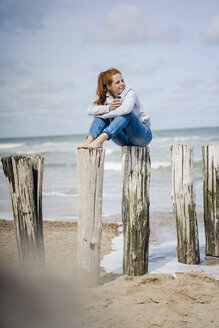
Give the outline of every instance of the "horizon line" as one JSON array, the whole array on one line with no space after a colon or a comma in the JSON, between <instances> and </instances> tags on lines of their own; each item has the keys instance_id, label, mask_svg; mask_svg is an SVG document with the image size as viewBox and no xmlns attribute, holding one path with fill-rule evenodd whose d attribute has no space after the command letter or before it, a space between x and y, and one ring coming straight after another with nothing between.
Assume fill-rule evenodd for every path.
<instances>
[{"instance_id":1,"label":"horizon line","mask_svg":"<svg viewBox=\"0 0 219 328\"><path fill-rule=\"evenodd\" d=\"M54 134L48 135L44 135L22 136L4 137L0 137L0 140L10 139L33 138L38 138L55 137L59 137L76 136L80 136L88 134L85 132L81 133L64 134L52 135ZM201 126L199 127L191 127L181 128L157 129L152 129L152 132L161 131L166 131L183 130L201 129L218 128L219 128L219 126Z\"/></svg>"}]
</instances>

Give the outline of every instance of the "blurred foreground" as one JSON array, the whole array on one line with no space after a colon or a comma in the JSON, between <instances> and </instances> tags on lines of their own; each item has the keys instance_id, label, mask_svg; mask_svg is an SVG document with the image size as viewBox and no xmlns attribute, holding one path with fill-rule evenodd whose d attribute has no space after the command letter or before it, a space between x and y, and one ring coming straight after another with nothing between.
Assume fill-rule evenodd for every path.
<instances>
[{"instance_id":1,"label":"blurred foreground","mask_svg":"<svg viewBox=\"0 0 219 328\"><path fill-rule=\"evenodd\" d=\"M44 232L46 259L46 268L19 268L17 263L15 238L12 221L0 220L0 259L1 263L0 276L0 286L1 290L0 303L1 313L0 326L5 328L20 327L24 328L28 327L53 328L63 327L90 328L110 328L114 327L123 328L164 327L168 328L185 327L196 327L211 328L219 326L218 310L219 306L219 281L205 274L198 272L178 273L174 275L166 274L149 274L139 277L130 277L123 275L108 273L101 271L101 285L94 288L87 288L81 287L77 278L77 265L76 261L77 245L77 224L68 222L44 222ZM103 224L101 257L111 252L111 242L113 237L118 235L118 224ZM152 224L151 242L160 245L154 233L153 228L158 232L158 227ZM165 236L166 227L163 223L159 235ZM218 259L212 259L209 264L218 264Z\"/></svg>"}]
</instances>

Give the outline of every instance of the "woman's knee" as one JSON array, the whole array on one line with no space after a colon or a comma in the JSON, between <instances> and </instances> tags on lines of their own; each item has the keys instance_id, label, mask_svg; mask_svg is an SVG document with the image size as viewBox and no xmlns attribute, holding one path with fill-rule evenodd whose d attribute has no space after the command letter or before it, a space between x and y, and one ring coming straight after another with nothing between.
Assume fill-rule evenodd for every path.
<instances>
[{"instance_id":1,"label":"woman's knee","mask_svg":"<svg viewBox=\"0 0 219 328\"><path fill-rule=\"evenodd\" d=\"M130 137L131 141L133 145L141 147L145 147L145 146L149 145L152 140L152 134L150 128L147 127L147 130L143 133L138 135L134 135Z\"/></svg>"},{"instance_id":2,"label":"woman's knee","mask_svg":"<svg viewBox=\"0 0 219 328\"><path fill-rule=\"evenodd\" d=\"M134 114L132 113L134 112L130 112L130 113L123 115L123 116L125 119L130 121Z\"/></svg>"},{"instance_id":3,"label":"woman's knee","mask_svg":"<svg viewBox=\"0 0 219 328\"><path fill-rule=\"evenodd\" d=\"M152 133L150 129L148 127L148 131L143 144L142 145L142 146L146 146L149 145L152 140Z\"/></svg>"},{"instance_id":4,"label":"woman's knee","mask_svg":"<svg viewBox=\"0 0 219 328\"><path fill-rule=\"evenodd\" d=\"M94 117L93 119L93 123L94 122L97 124L105 124L105 123L104 119L98 117Z\"/></svg>"},{"instance_id":5,"label":"woman's knee","mask_svg":"<svg viewBox=\"0 0 219 328\"><path fill-rule=\"evenodd\" d=\"M114 118L114 120L117 119L121 120L122 119L126 120L130 120L133 114L131 111L130 113L118 116Z\"/></svg>"}]
</instances>

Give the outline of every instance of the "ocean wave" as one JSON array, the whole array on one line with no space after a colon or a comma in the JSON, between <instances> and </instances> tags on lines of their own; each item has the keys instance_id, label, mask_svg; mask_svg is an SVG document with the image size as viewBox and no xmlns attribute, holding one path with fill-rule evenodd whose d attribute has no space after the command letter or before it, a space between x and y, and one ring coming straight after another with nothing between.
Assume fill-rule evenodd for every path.
<instances>
[{"instance_id":1,"label":"ocean wave","mask_svg":"<svg viewBox=\"0 0 219 328\"><path fill-rule=\"evenodd\" d=\"M158 162L152 162L151 164L151 168L152 170L156 170L164 168L167 168L171 166L171 163L169 162L162 162L156 161Z\"/></svg>"},{"instance_id":2,"label":"ocean wave","mask_svg":"<svg viewBox=\"0 0 219 328\"><path fill-rule=\"evenodd\" d=\"M106 153L105 151L106 155L119 154L120 152L120 148L119 147L116 149L106 149Z\"/></svg>"},{"instance_id":3,"label":"ocean wave","mask_svg":"<svg viewBox=\"0 0 219 328\"><path fill-rule=\"evenodd\" d=\"M78 194L76 193L71 192L73 191L65 191L49 190L45 190L47 191L43 191L43 195L48 197L50 196L67 197L78 197ZM118 194L114 194L116 193L111 194L107 193L103 193L103 197L119 197L122 195Z\"/></svg>"},{"instance_id":4,"label":"ocean wave","mask_svg":"<svg viewBox=\"0 0 219 328\"><path fill-rule=\"evenodd\" d=\"M47 190L45 191L43 191L43 195L46 196L52 196L67 197L77 197L78 195L79 194L75 194L71 191L63 191L49 190L51 191Z\"/></svg>"},{"instance_id":5,"label":"ocean wave","mask_svg":"<svg viewBox=\"0 0 219 328\"><path fill-rule=\"evenodd\" d=\"M154 162L152 161L151 165L151 169L154 170L162 169L171 167L171 162L158 162L160 161ZM194 160L194 167L196 168L200 168L202 165L202 160Z\"/></svg>"},{"instance_id":6,"label":"ocean wave","mask_svg":"<svg viewBox=\"0 0 219 328\"><path fill-rule=\"evenodd\" d=\"M25 143L1 143L0 146L0 151L3 150L3 151L5 150L17 148L25 146Z\"/></svg>"},{"instance_id":7,"label":"ocean wave","mask_svg":"<svg viewBox=\"0 0 219 328\"><path fill-rule=\"evenodd\" d=\"M218 140L211 136L207 137L201 136L169 136L167 137L154 137L152 141L154 143L167 143L172 142L170 143L185 142L191 143L194 141L202 141L203 143L205 142L209 142L214 140Z\"/></svg>"},{"instance_id":8,"label":"ocean wave","mask_svg":"<svg viewBox=\"0 0 219 328\"><path fill-rule=\"evenodd\" d=\"M104 169L107 171L121 171L122 167L121 162L108 162L106 161L104 165Z\"/></svg>"},{"instance_id":9,"label":"ocean wave","mask_svg":"<svg viewBox=\"0 0 219 328\"><path fill-rule=\"evenodd\" d=\"M172 167L171 166L171 162L156 161L154 162L152 161L151 165L151 169L154 170L164 169ZM110 162L106 161L105 164L105 170L108 171L112 170L113 171L121 171L122 169L122 163L120 162ZM200 167L202 164L202 160L196 160L198 161L194 161L194 167Z\"/></svg>"},{"instance_id":10,"label":"ocean wave","mask_svg":"<svg viewBox=\"0 0 219 328\"><path fill-rule=\"evenodd\" d=\"M57 152L75 152L73 143L67 142L43 142L45 143L40 143L36 144L26 145L26 147L22 149L22 153L27 154L36 154L40 153L43 154ZM17 155L19 152L20 151L16 151Z\"/></svg>"}]
</instances>

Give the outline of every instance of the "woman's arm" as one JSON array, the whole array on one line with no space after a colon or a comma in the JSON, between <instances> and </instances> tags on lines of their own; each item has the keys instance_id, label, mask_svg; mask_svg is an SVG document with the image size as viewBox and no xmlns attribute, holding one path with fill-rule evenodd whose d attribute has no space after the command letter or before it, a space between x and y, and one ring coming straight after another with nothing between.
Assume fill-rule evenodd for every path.
<instances>
[{"instance_id":1,"label":"woman's arm","mask_svg":"<svg viewBox=\"0 0 219 328\"><path fill-rule=\"evenodd\" d=\"M88 109L88 115L92 115L92 116L96 115L100 115L108 113L110 111L109 109L109 105L98 105L95 104L91 105Z\"/></svg>"},{"instance_id":2,"label":"woman's arm","mask_svg":"<svg viewBox=\"0 0 219 328\"><path fill-rule=\"evenodd\" d=\"M136 101L136 95L134 91L130 89L126 96L124 97L122 105L120 106L116 109L108 112L108 113L102 115L103 120L104 119L113 118L117 116L125 115L131 112L135 105Z\"/></svg>"}]
</instances>

